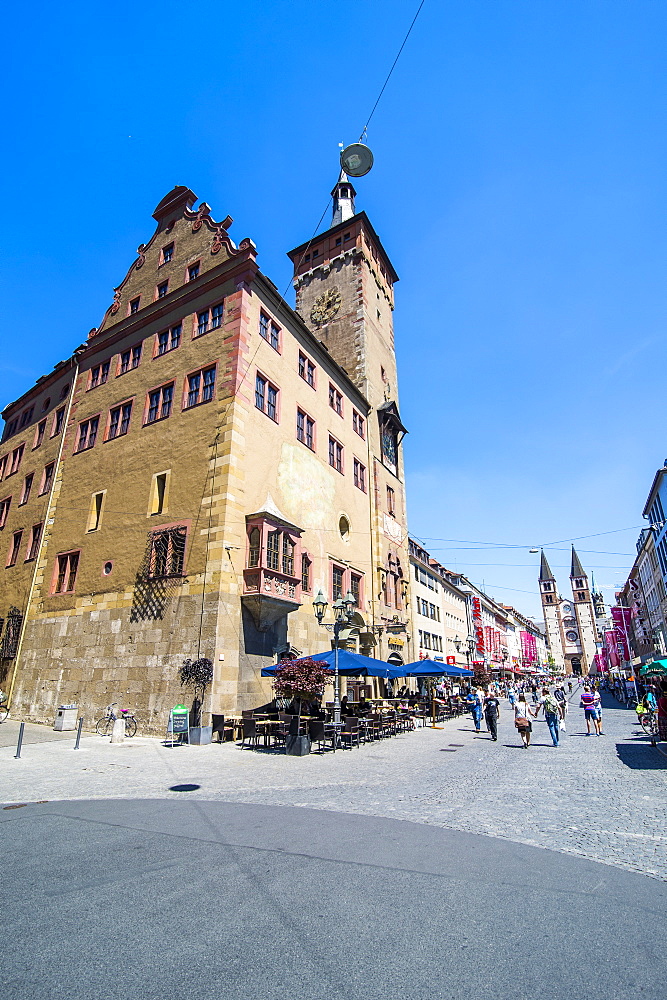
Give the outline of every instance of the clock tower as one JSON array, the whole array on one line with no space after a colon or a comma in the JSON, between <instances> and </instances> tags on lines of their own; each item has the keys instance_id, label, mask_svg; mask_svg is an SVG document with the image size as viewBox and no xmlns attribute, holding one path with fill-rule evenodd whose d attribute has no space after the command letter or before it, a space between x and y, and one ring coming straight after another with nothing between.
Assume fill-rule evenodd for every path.
<instances>
[{"instance_id":1,"label":"clock tower","mask_svg":"<svg viewBox=\"0 0 667 1000\"><path fill-rule=\"evenodd\" d=\"M343 170L332 192L333 210L330 228L288 253L293 263L297 312L365 396L371 407L355 459L368 464L368 484L374 522L370 540L375 577L373 584L373 623L381 640L373 655L407 662L414 657L409 649L409 559L402 442L407 432L400 419L393 323L394 287L399 277L366 213L355 210L356 191ZM408 625L406 632L400 632L401 625Z\"/></svg>"}]
</instances>

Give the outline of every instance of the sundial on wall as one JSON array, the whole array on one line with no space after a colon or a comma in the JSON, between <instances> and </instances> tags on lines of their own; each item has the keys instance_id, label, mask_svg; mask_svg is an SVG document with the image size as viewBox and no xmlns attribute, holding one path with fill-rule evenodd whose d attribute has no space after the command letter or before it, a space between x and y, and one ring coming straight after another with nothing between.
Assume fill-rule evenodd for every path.
<instances>
[{"instance_id":1,"label":"sundial on wall","mask_svg":"<svg viewBox=\"0 0 667 1000\"><path fill-rule=\"evenodd\" d=\"M311 310L311 319L315 324L320 325L327 323L333 318L340 308L341 302L341 296L339 291L335 286L322 294L316 299Z\"/></svg>"}]
</instances>

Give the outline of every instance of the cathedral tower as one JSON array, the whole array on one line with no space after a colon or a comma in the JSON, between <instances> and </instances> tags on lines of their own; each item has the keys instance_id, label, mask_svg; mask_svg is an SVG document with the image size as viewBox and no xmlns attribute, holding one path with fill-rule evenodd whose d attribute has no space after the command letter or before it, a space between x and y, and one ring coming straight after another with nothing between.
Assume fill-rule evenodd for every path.
<instances>
[{"instance_id":1,"label":"cathedral tower","mask_svg":"<svg viewBox=\"0 0 667 1000\"><path fill-rule=\"evenodd\" d=\"M409 628L402 639L396 629L407 622L409 611L409 567L407 521L401 441L407 431L400 420L393 324L394 284L399 278L366 213L355 211L355 190L343 170L332 192L333 211L330 229L288 253L293 263L297 312L373 407L366 423L355 426L360 438L354 462L368 463L370 496L373 516L372 560L376 571L373 618L376 625L391 625L397 637L392 644L388 642L373 651L384 659L401 649L402 658L410 657L408 645ZM328 432L336 436L336 397L330 402L334 411ZM342 414L345 420L359 421L359 414Z\"/></svg>"},{"instance_id":2,"label":"cathedral tower","mask_svg":"<svg viewBox=\"0 0 667 1000\"><path fill-rule=\"evenodd\" d=\"M573 546L570 577L580 644L582 656L582 671L584 675L592 668L596 651L597 633L595 622L595 613L587 576L581 565L579 558Z\"/></svg>"},{"instance_id":3,"label":"cathedral tower","mask_svg":"<svg viewBox=\"0 0 667 1000\"><path fill-rule=\"evenodd\" d=\"M542 550L539 581L540 591L546 630L551 656L557 669L564 671L565 665L560 607L560 599L558 595L556 581L543 551Z\"/></svg>"}]
</instances>

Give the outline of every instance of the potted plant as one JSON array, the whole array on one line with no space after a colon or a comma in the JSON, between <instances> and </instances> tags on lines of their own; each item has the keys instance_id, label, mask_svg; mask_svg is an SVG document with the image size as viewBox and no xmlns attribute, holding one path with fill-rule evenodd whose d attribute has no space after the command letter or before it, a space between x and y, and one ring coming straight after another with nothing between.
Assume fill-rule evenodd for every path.
<instances>
[{"instance_id":1,"label":"potted plant","mask_svg":"<svg viewBox=\"0 0 667 1000\"><path fill-rule=\"evenodd\" d=\"M185 660L179 671L179 677L182 685L193 688L194 695L191 716L191 725L189 731L189 742L198 745L210 744L212 737L212 726L202 726L202 710L207 687L211 684L213 677L213 664L211 660L204 657L193 661L189 659Z\"/></svg>"},{"instance_id":2,"label":"potted plant","mask_svg":"<svg viewBox=\"0 0 667 1000\"><path fill-rule=\"evenodd\" d=\"M325 662L315 661L309 657L299 660L285 661L276 671L273 687L276 697L288 697L298 701L298 713L296 719L291 726L285 742L286 753L290 755L303 755L310 753L311 743L309 735L300 735L301 710L303 701L321 700L327 682L333 673Z\"/></svg>"}]
</instances>

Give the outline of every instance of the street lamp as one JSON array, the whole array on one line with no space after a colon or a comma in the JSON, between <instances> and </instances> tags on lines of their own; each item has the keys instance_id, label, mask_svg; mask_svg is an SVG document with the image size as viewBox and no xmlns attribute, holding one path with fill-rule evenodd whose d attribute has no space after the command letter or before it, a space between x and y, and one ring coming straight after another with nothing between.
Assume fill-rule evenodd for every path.
<instances>
[{"instance_id":1,"label":"street lamp","mask_svg":"<svg viewBox=\"0 0 667 1000\"><path fill-rule=\"evenodd\" d=\"M465 652L467 665L468 669L470 669L470 658L475 646L475 638L469 635L466 640ZM454 644L458 654L463 647L463 642L457 635L454 640Z\"/></svg>"},{"instance_id":2,"label":"street lamp","mask_svg":"<svg viewBox=\"0 0 667 1000\"><path fill-rule=\"evenodd\" d=\"M349 590L345 597L337 600L333 603L334 621L333 625L334 641L334 724L339 725L341 721L340 706L340 684L338 654L340 634L343 628L352 625L356 607L356 600ZM326 599L321 589L320 589L313 603L314 612L319 624L323 624L323 620L328 606Z\"/></svg>"}]
</instances>

